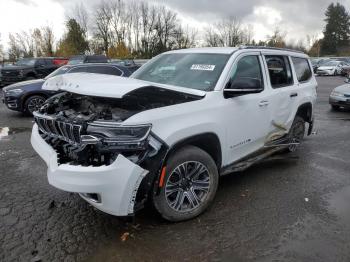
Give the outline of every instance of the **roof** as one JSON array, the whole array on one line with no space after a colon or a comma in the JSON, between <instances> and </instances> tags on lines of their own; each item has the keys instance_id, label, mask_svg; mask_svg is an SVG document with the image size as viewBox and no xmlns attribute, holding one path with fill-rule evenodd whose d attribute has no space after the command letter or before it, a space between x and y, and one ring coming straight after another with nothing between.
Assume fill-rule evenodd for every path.
<instances>
[{"instance_id":1,"label":"roof","mask_svg":"<svg viewBox=\"0 0 350 262\"><path fill-rule=\"evenodd\" d=\"M226 54L231 54L239 50L245 50L264 51L269 50L273 51L286 52L293 53L304 54L303 52L296 50L288 49L284 48L280 48L261 46L242 46L238 47L213 47L193 48L176 50L170 51L165 53L205 53Z\"/></svg>"},{"instance_id":2,"label":"roof","mask_svg":"<svg viewBox=\"0 0 350 262\"><path fill-rule=\"evenodd\" d=\"M205 47L201 48L192 48L175 50L167 52L165 53L207 53L224 54L231 54L234 52L238 50L238 48L236 47Z\"/></svg>"}]
</instances>

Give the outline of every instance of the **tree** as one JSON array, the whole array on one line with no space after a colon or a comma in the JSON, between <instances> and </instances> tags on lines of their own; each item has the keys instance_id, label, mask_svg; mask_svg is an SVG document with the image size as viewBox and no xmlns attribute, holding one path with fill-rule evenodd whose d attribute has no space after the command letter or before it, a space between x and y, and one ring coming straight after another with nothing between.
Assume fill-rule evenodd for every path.
<instances>
[{"instance_id":1,"label":"tree","mask_svg":"<svg viewBox=\"0 0 350 262\"><path fill-rule=\"evenodd\" d=\"M69 19L74 19L80 26L84 33L84 37L87 39L88 38L89 28L89 15L83 3L82 2L80 3L75 5L70 14L68 15Z\"/></svg>"},{"instance_id":2,"label":"tree","mask_svg":"<svg viewBox=\"0 0 350 262\"><path fill-rule=\"evenodd\" d=\"M340 50L349 45L350 27L350 17L344 6L338 3L337 4L332 3L328 7L325 13L326 19L325 18L326 25L323 32L324 36L321 47L321 55L330 55L334 54L335 55L339 54Z\"/></svg>"},{"instance_id":3,"label":"tree","mask_svg":"<svg viewBox=\"0 0 350 262\"><path fill-rule=\"evenodd\" d=\"M111 24L113 16L112 12L112 8L110 4L108 2L102 1L96 6L95 17L95 37L100 40L101 40L103 48L104 51L106 55L108 55L108 51L111 44L112 35L111 28Z\"/></svg>"},{"instance_id":4,"label":"tree","mask_svg":"<svg viewBox=\"0 0 350 262\"><path fill-rule=\"evenodd\" d=\"M187 25L184 29L183 26L179 25L176 30L175 37L175 48L180 49L188 48L196 46L195 45L196 37L198 33L198 31L194 29L190 29Z\"/></svg>"},{"instance_id":5,"label":"tree","mask_svg":"<svg viewBox=\"0 0 350 262\"><path fill-rule=\"evenodd\" d=\"M74 55L81 54L85 53L89 48L89 44L85 37L85 34L84 29L82 29L75 19L69 19L66 23L67 31L63 38L59 43L57 54L62 56L66 56L66 57Z\"/></svg>"},{"instance_id":6,"label":"tree","mask_svg":"<svg viewBox=\"0 0 350 262\"><path fill-rule=\"evenodd\" d=\"M9 43L8 41L9 49L8 48L9 60L11 61L15 61L19 59L21 55L21 49L17 42L15 37L14 35L10 33L9 36Z\"/></svg>"},{"instance_id":7,"label":"tree","mask_svg":"<svg viewBox=\"0 0 350 262\"><path fill-rule=\"evenodd\" d=\"M205 32L205 41L207 46L237 46L241 44L251 44L252 40L253 30L253 25L248 25L246 26L242 24L240 20L233 16L222 19L222 20L207 28Z\"/></svg>"},{"instance_id":8,"label":"tree","mask_svg":"<svg viewBox=\"0 0 350 262\"><path fill-rule=\"evenodd\" d=\"M276 27L272 35L267 36L267 38L266 45L271 47L284 48L286 47L286 44L285 39L286 33L281 31L278 27Z\"/></svg>"},{"instance_id":9,"label":"tree","mask_svg":"<svg viewBox=\"0 0 350 262\"><path fill-rule=\"evenodd\" d=\"M108 53L110 58L116 58L123 59L130 58L130 53L128 49L124 43L122 42L120 43L119 43L115 46L111 46L109 49Z\"/></svg>"},{"instance_id":10,"label":"tree","mask_svg":"<svg viewBox=\"0 0 350 262\"><path fill-rule=\"evenodd\" d=\"M41 51L44 56L48 56L50 57L54 55L54 48L53 48L55 40L53 30L50 26L46 26L42 28L41 32L42 38L41 45Z\"/></svg>"}]
</instances>

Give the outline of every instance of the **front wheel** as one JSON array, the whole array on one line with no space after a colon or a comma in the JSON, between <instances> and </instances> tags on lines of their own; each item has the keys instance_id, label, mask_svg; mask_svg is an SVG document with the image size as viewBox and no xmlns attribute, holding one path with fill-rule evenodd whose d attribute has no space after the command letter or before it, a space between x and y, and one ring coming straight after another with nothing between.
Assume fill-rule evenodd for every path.
<instances>
[{"instance_id":1,"label":"front wheel","mask_svg":"<svg viewBox=\"0 0 350 262\"><path fill-rule=\"evenodd\" d=\"M33 112L39 110L44 103L46 99L42 96L38 95L33 95L35 96L31 96L28 98L27 99L24 106L25 113L29 115L33 115Z\"/></svg>"},{"instance_id":2,"label":"front wheel","mask_svg":"<svg viewBox=\"0 0 350 262\"><path fill-rule=\"evenodd\" d=\"M153 197L153 201L154 205L163 218L173 222L182 221L194 218L206 210L213 200L217 190L218 184L218 170L216 164L209 154L199 148L192 146L187 146L174 153L168 160L166 164L164 177L162 177L163 183L161 186L159 194Z\"/></svg>"}]
</instances>

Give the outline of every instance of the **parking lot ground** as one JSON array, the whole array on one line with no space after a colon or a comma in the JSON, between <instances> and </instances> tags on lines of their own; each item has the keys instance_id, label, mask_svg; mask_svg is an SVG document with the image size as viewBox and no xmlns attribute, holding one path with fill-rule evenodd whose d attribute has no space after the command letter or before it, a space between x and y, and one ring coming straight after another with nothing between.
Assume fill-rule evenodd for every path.
<instances>
[{"instance_id":1,"label":"parking lot ground","mask_svg":"<svg viewBox=\"0 0 350 262\"><path fill-rule=\"evenodd\" d=\"M332 89L343 82L343 77L319 77L318 99L316 109L315 135L308 137L293 158L266 161L243 172L221 178L217 196L211 208L201 216L191 221L174 224L165 222L151 208L138 213L134 220L114 217L98 211L74 194L61 191L50 186L47 181L45 164L32 149L30 143L30 130L33 119L8 110L0 104L0 128L9 127L9 136L0 136L0 261L214 261L227 260L236 261L350 261L350 112L331 112L328 102L328 97Z\"/></svg>"}]
</instances>

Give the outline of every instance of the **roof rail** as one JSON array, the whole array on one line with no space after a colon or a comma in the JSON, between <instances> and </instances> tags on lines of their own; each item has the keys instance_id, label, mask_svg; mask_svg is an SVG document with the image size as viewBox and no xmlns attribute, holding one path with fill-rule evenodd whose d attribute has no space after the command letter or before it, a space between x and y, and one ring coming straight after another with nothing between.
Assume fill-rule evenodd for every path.
<instances>
[{"instance_id":1,"label":"roof rail","mask_svg":"<svg viewBox=\"0 0 350 262\"><path fill-rule=\"evenodd\" d=\"M270 47L266 46L239 46L239 49L261 49L272 50L287 51L299 53L305 54L304 53L303 51L296 50L285 48Z\"/></svg>"}]
</instances>

